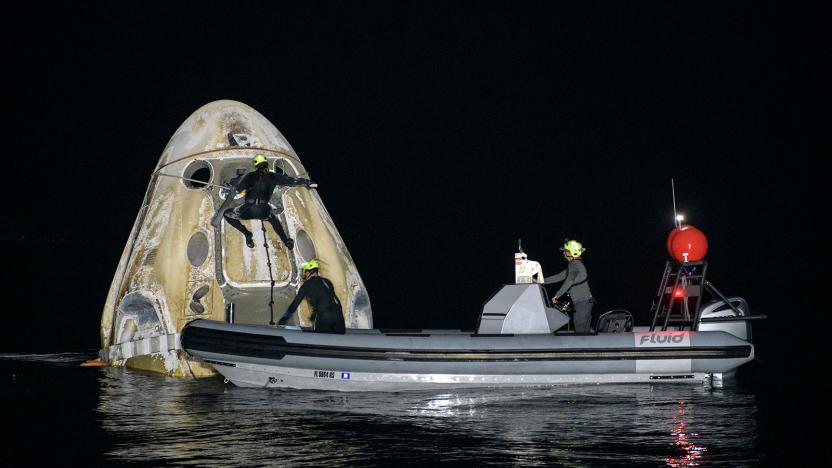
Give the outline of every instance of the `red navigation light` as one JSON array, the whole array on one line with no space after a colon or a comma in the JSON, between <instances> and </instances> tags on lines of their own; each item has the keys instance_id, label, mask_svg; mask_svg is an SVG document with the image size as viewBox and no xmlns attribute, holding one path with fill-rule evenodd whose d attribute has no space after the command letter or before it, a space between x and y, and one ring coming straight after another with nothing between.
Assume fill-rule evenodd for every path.
<instances>
[{"instance_id":1,"label":"red navigation light","mask_svg":"<svg viewBox=\"0 0 832 468\"><path fill-rule=\"evenodd\" d=\"M675 298L680 298L684 297L684 291L681 289L676 289L675 291L674 289L673 296Z\"/></svg>"}]
</instances>

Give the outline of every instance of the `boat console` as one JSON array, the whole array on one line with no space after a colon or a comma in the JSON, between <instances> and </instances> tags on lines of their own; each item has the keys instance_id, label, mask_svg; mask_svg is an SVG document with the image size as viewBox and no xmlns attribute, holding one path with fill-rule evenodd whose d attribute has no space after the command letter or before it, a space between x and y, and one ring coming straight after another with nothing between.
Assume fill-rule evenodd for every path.
<instances>
[{"instance_id":1,"label":"boat console","mask_svg":"<svg viewBox=\"0 0 832 468\"><path fill-rule=\"evenodd\" d=\"M569 322L569 317L558 309L547 305L546 292L542 285L538 283L527 283L525 284L511 284L502 286L483 306L476 329L476 334L545 334L557 331Z\"/></svg>"}]
</instances>

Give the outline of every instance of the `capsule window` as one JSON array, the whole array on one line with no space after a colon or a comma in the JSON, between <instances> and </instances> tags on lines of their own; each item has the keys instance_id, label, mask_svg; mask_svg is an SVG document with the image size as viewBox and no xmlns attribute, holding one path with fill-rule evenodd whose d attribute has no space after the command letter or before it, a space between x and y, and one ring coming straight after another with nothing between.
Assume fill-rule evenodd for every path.
<instances>
[{"instance_id":1,"label":"capsule window","mask_svg":"<svg viewBox=\"0 0 832 468\"><path fill-rule=\"evenodd\" d=\"M277 173L281 173L291 177L296 177L298 174L298 172L291 162L286 159L282 158L276 158L274 162L274 171Z\"/></svg>"},{"instance_id":2,"label":"capsule window","mask_svg":"<svg viewBox=\"0 0 832 468\"><path fill-rule=\"evenodd\" d=\"M306 232L307 231L301 229L297 231L296 236L295 248L302 259L306 260L310 260L316 257L316 250L311 238Z\"/></svg>"},{"instance_id":3,"label":"capsule window","mask_svg":"<svg viewBox=\"0 0 832 468\"><path fill-rule=\"evenodd\" d=\"M205 161L193 161L185 168L182 181L185 186L190 189L200 189L205 188L210 181L212 176L212 172L210 164Z\"/></svg>"},{"instance_id":4,"label":"capsule window","mask_svg":"<svg viewBox=\"0 0 832 468\"><path fill-rule=\"evenodd\" d=\"M187 247L187 256L191 264L195 267L201 266L207 258L209 253L209 242L207 236L201 232L196 232L190 237Z\"/></svg>"}]
</instances>

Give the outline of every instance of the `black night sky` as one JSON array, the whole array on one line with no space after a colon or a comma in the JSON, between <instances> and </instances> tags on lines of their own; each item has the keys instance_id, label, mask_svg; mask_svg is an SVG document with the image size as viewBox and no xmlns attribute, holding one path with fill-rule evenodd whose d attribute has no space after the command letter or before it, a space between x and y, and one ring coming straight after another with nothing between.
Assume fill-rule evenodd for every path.
<instances>
[{"instance_id":1,"label":"black night sky","mask_svg":"<svg viewBox=\"0 0 832 468\"><path fill-rule=\"evenodd\" d=\"M822 39L817 12L770 2L684 4L675 2L554 5L549 2L511 2L486 7L478 2L315 2L253 4L166 3L116 7L110 4L34 7L4 17L5 95L6 209L1 232L6 320L4 349L35 347L62 349L97 348L100 310L156 161L173 132L196 108L216 99L236 99L254 107L283 132L306 166L358 266L370 294L377 328L473 328L481 304L500 284L513 281L513 254L520 237L525 250L551 275L565 266L556 248L566 236L582 240L598 309L625 307L644 323L665 261L665 239L672 226L671 178L675 180L678 209L709 237L710 278L724 293L745 296L755 311L769 315L768 331L789 328L789 338L809 337L810 330L794 326L822 315L810 307L819 302L824 246L819 241L826 199L820 192L826 177L814 161L825 156L815 130L829 126L819 101ZM49 338L33 341L34 332Z\"/></svg>"},{"instance_id":2,"label":"black night sky","mask_svg":"<svg viewBox=\"0 0 832 468\"><path fill-rule=\"evenodd\" d=\"M525 251L551 276L565 265L557 248L566 236L582 240L597 311L625 307L644 325L666 260L665 240L673 225L671 179L675 180L678 210L709 237L709 279L726 294L745 297L753 310L769 317L754 328L757 360L749 369L760 384L757 396L766 427L783 429L760 436L786 458L812 458L828 444L828 337L828 241L822 239L828 202L829 117L820 97L828 94L830 79L821 71L830 61L828 15L791 2L447 2L301 2L118 2L49 4L16 2L5 7L2 20L5 199L0 235L3 314L1 353L98 351L100 312L157 159L175 130L194 110L216 99L234 99L254 107L281 131L300 156L359 269L370 296L376 328L473 328L482 303L502 284L513 281L513 255L520 237Z\"/></svg>"}]
</instances>

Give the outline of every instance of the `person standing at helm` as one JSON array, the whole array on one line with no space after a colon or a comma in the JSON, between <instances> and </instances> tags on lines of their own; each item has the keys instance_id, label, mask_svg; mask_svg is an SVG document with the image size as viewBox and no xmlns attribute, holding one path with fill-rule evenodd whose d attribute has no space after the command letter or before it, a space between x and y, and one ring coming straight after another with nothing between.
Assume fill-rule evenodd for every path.
<instances>
[{"instance_id":1,"label":"person standing at helm","mask_svg":"<svg viewBox=\"0 0 832 468\"><path fill-rule=\"evenodd\" d=\"M252 161L255 170L245 174L228 195L212 221L212 225L219 228L219 221L218 216L222 213L223 218L232 226L241 232L245 237L246 245L250 248L254 248L253 234L244 226L240 220L258 219L268 221L288 249L293 249L294 241L288 237L276 216L272 211L269 201L276 186L311 186L311 180L301 178L295 179L284 174L270 171L267 158L262 154L256 154ZM236 193L244 194L246 202L234 209L227 209L233 201Z\"/></svg>"},{"instance_id":2,"label":"person standing at helm","mask_svg":"<svg viewBox=\"0 0 832 468\"><path fill-rule=\"evenodd\" d=\"M568 293L574 306L573 320L575 331L581 333L590 333L591 314L594 301L587 282L588 276L586 268L582 261L581 256L586 249L577 240L568 240L560 249L563 253L565 259L568 263L567 268L555 275L544 278L544 284L551 284L559 282L564 282L552 298L553 303Z\"/></svg>"},{"instance_id":3,"label":"person standing at helm","mask_svg":"<svg viewBox=\"0 0 832 468\"><path fill-rule=\"evenodd\" d=\"M284 325L291 317L304 298L308 299L312 308L312 317L315 331L330 333L345 333L345 324L341 304L336 295L331 281L319 275L320 266L318 260L312 259L302 265L303 284L299 289L296 296L281 319L278 321L278 325Z\"/></svg>"}]
</instances>

